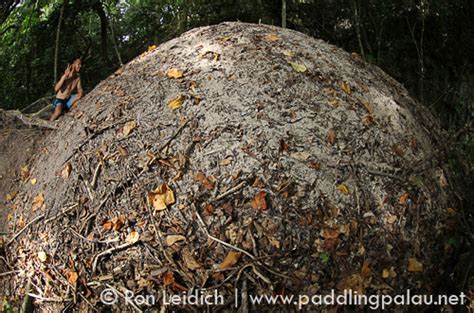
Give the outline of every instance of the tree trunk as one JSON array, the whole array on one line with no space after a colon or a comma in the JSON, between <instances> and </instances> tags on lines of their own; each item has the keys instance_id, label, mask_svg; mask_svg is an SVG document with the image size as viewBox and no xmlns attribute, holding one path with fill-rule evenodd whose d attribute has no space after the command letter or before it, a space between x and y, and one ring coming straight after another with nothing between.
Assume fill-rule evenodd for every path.
<instances>
[{"instance_id":1,"label":"tree trunk","mask_svg":"<svg viewBox=\"0 0 474 313\"><path fill-rule=\"evenodd\" d=\"M60 10L60 14L58 22L57 30L56 35L55 51L54 60L54 78L53 85L57 82L58 74L58 64L59 44L61 26L63 19L65 6L67 5L68 0L64 0L63 4Z\"/></svg>"},{"instance_id":2,"label":"tree trunk","mask_svg":"<svg viewBox=\"0 0 474 313\"><path fill-rule=\"evenodd\" d=\"M282 28L286 28L287 26L287 15L286 0L282 0L281 15L281 24Z\"/></svg>"},{"instance_id":3,"label":"tree trunk","mask_svg":"<svg viewBox=\"0 0 474 313\"><path fill-rule=\"evenodd\" d=\"M104 64L108 64L109 62L108 52L107 39L107 34L108 22L107 17L103 8L102 4L99 0L98 2L94 3L93 8L98 15L100 19L101 29L101 57Z\"/></svg>"}]
</instances>

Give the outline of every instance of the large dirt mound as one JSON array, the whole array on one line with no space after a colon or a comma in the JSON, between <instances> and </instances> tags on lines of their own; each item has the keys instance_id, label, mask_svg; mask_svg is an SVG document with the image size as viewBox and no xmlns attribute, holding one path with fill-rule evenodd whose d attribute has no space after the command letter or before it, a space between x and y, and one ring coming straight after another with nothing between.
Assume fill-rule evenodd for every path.
<instances>
[{"instance_id":1,"label":"large dirt mound","mask_svg":"<svg viewBox=\"0 0 474 313\"><path fill-rule=\"evenodd\" d=\"M215 26L198 28L141 55L101 83L81 101L78 113L62 117L59 129L49 136L47 150L32 167L31 175L38 183L24 183L15 199L17 208L23 208L22 218L16 220L16 234L26 225L24 231L8 243L9 259L19 273L11 283L12 289L21 294L28 278L32 283L30 294L37 302L78 300L82 305L100 307L99 294L106 287L150 294L165 289L173 293L194 288L217 288L221 294L232 295L234 286L252 293L312 294L345 289L368 293L396 292L411 288L423 292L435 289L447 252L444 238L454 226L455 211L450 209L448 176L439 155L439 126L409 95L403 87L376 67L364 63L358 56L294 31L268 26L237 23L225 23Z\"/></svg>"}]
</instances>

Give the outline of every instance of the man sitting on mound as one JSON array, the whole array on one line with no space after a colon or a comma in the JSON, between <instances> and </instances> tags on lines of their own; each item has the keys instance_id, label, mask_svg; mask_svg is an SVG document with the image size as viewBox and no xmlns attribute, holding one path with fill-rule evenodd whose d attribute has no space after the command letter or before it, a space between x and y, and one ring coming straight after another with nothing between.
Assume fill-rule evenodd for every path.
<instances>
[{"instance_id":1,"label":"man sitting on mound","mask_svg":"<svg viewBox=\"0 0 474 313\"><path fill-rule=\"evenodd\" d=\"M55 88L56 97L53 101L54 112L52 114L50 118L50 122L56 120L62 113L67 111L76 105L77 101L84 95L79 74L81 67L81 58L76 58L72 63L68 65L64 73L60 79L56 84L54 90ZM77 95L71 95L76 89L77 91Z\"/></svg>"}]
</instances>

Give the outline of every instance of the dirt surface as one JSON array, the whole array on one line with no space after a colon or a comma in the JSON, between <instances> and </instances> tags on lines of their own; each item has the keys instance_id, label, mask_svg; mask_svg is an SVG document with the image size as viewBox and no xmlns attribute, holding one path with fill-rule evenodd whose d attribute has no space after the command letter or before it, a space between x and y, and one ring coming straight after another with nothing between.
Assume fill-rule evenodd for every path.
<instances>
[{"instance_id":1,"label":"dirt surface","mask_svg":"<svg viewBox=\"0 0 474 313\"><path fill-rule=\"evenodd\" d=\"M105 288L123 292L125 288L144 295L164 290L173 293L203 288L217 291L228 299L236 293L241 304L248 294L321 294L348 289L367 294L404 292L408 288L420 293L436 292L447 270L444 266L455 249L448 240L462 227L442 151L443 138L437 121L407 94L403 87L379 69L361 61L359 56L290 30L261 25L226 23L192 30L135 59L100 84L81 101L78 113L62 118L59 129L48 137L47 149L32 166L30 176L37 179L36 185L23 184L13 204L24 208L22 219L14 219L11 224L24 231L6 245L10 263L19 272L8 284L15 294L23 294L28 276L34 283L35 304L47 308L55 301L55 309L67 307L122 310L124 303L108 307L98 297ZM220 309L232 310L227 302Z\"/></svg>"}]
</instances>

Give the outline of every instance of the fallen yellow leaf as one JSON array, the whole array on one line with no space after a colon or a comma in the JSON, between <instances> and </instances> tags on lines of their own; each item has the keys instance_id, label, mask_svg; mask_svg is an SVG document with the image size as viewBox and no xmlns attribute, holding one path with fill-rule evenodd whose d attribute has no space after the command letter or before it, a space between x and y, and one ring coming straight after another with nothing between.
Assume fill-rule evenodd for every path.
<instances>
[{"instance_id":1,"label":"fallen yellow leaf","mask_svg":"<svg viewBox=\"0 0 474 313\"><path fill-rule=\"evenodd\" d=\"M344 184L341 184L338 186L338 190L345 194L348 194L349 192L349 191L348 187Z\"/></svg>"},{"instance_id":2,"label":"fallen yellow leaf","mask_svg":"<svg viewBox=\"0 0 474 313\"><path fill-rule=\"evenodd\" d=\"M37 181L37 180L38 179L34 178L30 180L30 182L32 185L36 185Z\"/></svg>"},{"instance_id":3,"label":"fallen yellow leaf","mask_svg":"<svg viewBox=\"0 0 474 313\"><path fill-rule=\"evenodd\" d=\"M35 211L43 206L45 199L44 200L44 195L41 193L40 193L33 199L32 206L32 211Z\"/></svg>"},{"instance_id":4,"label":"fallen yellow leaf","mask_svg":"<svg viewBox=\"0 0 474 313\"><path fill-rule=\"evenodd\" d=\"M122 130L122 133L124 137L128 136L131 132L132 130L136 128L137 124L136 121L132 120L132 121L127 122L124 126Z\"/></svg>"},{"instance_id":5,"label":"fallen yellow leaf","mask_svg":"<svg viewBox=\"0 0 474 313\"><path fill-rule=\"evenodd\" d=\"M173 110L175 110L181 107L184 102L185 98L185 96L181 94L181 95L178 96L174 98L168 102L168 107Z\"/></svg>"},{"instance_id":6,"label":"fallen yellow leaf","mask_svg":"<svg viewBox=\"0 0 474 313\"><path fill-rule=\"evenodd\" d=\"M224 260L219 266L220 269L226 269L231 267L235 265L238 261L241 255L241 253L236 251L230 251Z\"/></svg>"},{"instance_id":7,"label":"fallen yellow leaf","mask_svg":"<svg viewBox=\"0 0 474 313\"><path fill-rule=\"evenodd\" d=\"M126 238L126 242L129 243L134 243L138 241L139 239L139 233L135 231L133 231L129 233Z\"/></svg>"},{"instance_id":8,"label":"fallen yellow leaf","mask_svg":"<svg viewBox=\"0 0 474 313\"><path fill-rule=\"evenodd\" d=\"M172 246L174 244L179 241L183 241L187 238L181 235L170 235L166 237L166 242L168 246Z\"/></svg>"},{"instance_id":9,"label":"fallen yellow leaf","mask_svg":"<svg viewBox=\"0 0 474 313\"><path fill-rule=\"evenodd\" d=\"M410 257L409 260L408 267L408 271L411 272L422 272L423 270L423 264L420 262L414 257Z\"/></svg>"},{"instance_id":10,"label":"fallen yellow leaf","mask_svg":"<svg viewBox=\"0 0 474 313\"><path fill-rule=\"evenodd\" d=\"M72 167L70 163L66 163L61 172L61 176L64 178L68 178L69 177L72 170Z\"/></svg>"},{"instance_id":11,"label":"fallen yellow leaf","mask_svg":"<svg viewBox=\"0 0 474 313\"><path fill-rule=\"evenodd\" d=\"M178 79L183 77L183 71L180 70L176 68L172 68L166 72L166 76L170 78Z\"/></svg>"},{"instance_id":12,"label":"fallen yellow leaf","mask_svg":"<svg viewBox=\"0 0 474 313\"><path fill-rule=\"evenodd\" d=\"M289 61L289 63L296 72L301 73L305 72L307 69L305 65Z\"/></svg>"},{"instance_id":13,"label":"fallen yellow leaf","mask_svg":"<svg viewBox=\"0 0 474 313\"><path fill-rule=\"evenodd\" d=\"M350 84L344 81L342 81L341 84L341 88L346 94L350 95L351 93L351 88Z\"/></svg>"},{"instance_id":14,"label":"fallen yellow leaf","mask_svg":"<svg viewBox=\"0 0 474 313\"><path fill-rule=\"evenodd\" d=\"M148 198L150 203L156 210L160 211L166 209L168 205L174 204L175 202L174 192L164 183L162 185L157 188L153 191L148 193Z\"/></svg>"},{"instance_id":15,"label":"fallen yellow leaf","mask_svg":"<svg viewBox=\"0 0 474 313\"><path fill-rule=\"evenodd\" d=\"M148 46L147 50L148 52L153 50L157 48L157 46L155 45L152 45Z\"/></svg>"},{"instance_id":16,"label":"fallen yellow leaf","mask_svg":"<svg viewBox=\"0 0 474 313\"><path fill-rule=\"evenodd\" d=\"M383 269L382 276L383 278L387 278L390 277L390 270L388 269Z\"/></svg>"}]
</instances>

